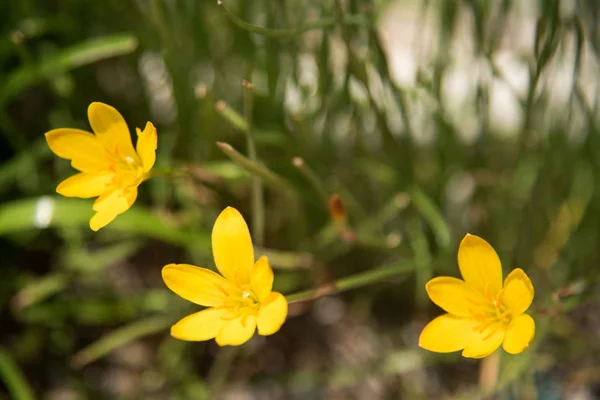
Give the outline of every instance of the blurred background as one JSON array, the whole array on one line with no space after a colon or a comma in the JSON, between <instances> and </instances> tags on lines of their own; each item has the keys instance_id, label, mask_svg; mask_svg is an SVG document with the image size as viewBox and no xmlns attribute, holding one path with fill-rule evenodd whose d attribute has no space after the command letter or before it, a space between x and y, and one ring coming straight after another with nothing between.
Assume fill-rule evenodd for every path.
<instances>
[{"instance_id":1,"label":"blurred background","mask_svg":"<svg viewBox=\"0 0 600 400\"><path fill-rule=\"evenodd\" d=\"M0 3L0 399L388 399L475 399L492 390L497 399L600 399L600 188L599 76L600 3L595 0L354 0L302 1L182 0L20 0ZM226 205L238 208L251 226L259 254L268 254L275 270L275 289L287 295L338 281L339 293L291 304L288 321L275 336L255 337L243 347L220 349L214 342L188 343L170 338L169 325L199 308L169 292L159 275L163 264L182 262L213 268L209 236L216 216ZM506 273L519 266L531 277L537 292L532 311L538 327L532 348L517 357L500 352L490 361L466 360L458 354L432 354L416 346L423 325L442 312L427 297L423 284L436 275L458 276L456 254L459 242L467 231L482 236L497 249ZM89 229L92 200L66 199L55 194L56 185L75 170L48 150L43 133L62 126L89 130L86 111L92 101L106 102L121 111L132 130L151 120L158 128L157 170L163 174L142 184L135 206L97 234ZM366 277L379 267L396 269L392 278L360 287L353 276Z\"/></svg>"}]
</instances>

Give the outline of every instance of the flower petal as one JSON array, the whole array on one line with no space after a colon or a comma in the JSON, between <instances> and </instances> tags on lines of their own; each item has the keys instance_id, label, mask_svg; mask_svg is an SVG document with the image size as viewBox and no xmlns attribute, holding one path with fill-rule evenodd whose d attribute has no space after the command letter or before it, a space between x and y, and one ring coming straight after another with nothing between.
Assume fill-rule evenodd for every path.
<instances>
[{"instance_id":1,"label":"flower petal","mask_svg":"<svg viewBox=\"0 0 600 400\"><path fill-rule=\"evenodd\" d=\"M118 215L113 213L107 212L99 212L94 214L90 220L89 225L92 230L96 232L100 229L104 227L114 220Z\"/></svg>"},{"instance_id":2,"label":"flower petal","mask_svg":"<svg viewBox=\"0 0 600 400\"><path fill-rule=\"evenodd\" d=\"M222 328L216 337L216 341L219 346L229 345L234 346L240 345L248 341L254 334L256 327L256 320L254 316L250 315L249 316L236 318L226 323Z\"/></svg>"},{"instance_id":3,"label":"flower petal","mask_svg":"<svg viewBox=\"0 0 600 400\"><path fill-rule=\"evenodd\" d=\"M462 317L468 317L472 315L474 309L489 306L490 302L478 291L474 287L459 279L451 277L437 277L426 283L426 290L432 301L447 312L454 315Z\"/></svg>"},{"instance_id":4,"label":"flower petal","mask_svg":"<svg viewBox=\"0 0 600 400\"><path fill-rule=\"evenodd\" d=\"M65 128L48 131L45 135L46 140L51 150L58 156L62 158L71 160L74 168L84 172L96 172L108 169L111 161L109 155L94 135L88 132L82 130Z\"/></svg>"},{"instance_id":5,"label":"flower petal","mask_svg":"<svg viewBox=\"0 0 600 400\"><path fill-rule=\"evenodd\" d=\"M169 264L162 268L162 277L168 288L183 298L194 303L204 306L210 307L223 305L231 295L241 297L241 291L220 275L211 270L187 264Z\"/></svg>"},{"instance_id":6,"label":"flower petal","mask_svg":"<svg viewBox=\"0 0 600 400\"><path fill-rule=\"evenodd\" d=\"M137 137L136 150L142 162L144 172L149 172L154 165L156 159L157 139L157 134L156 129L151 122L147 122L143 131L136 127Z\"/></svg>"},{"instance_id":7,"label":"flower petal","mask_svg":"<svg viewBox=\"0 0 600 400\"><path fill-rule=\"evenodd\" d=\"M534 288L530 279L522 269L517 268L510 273L505 279L502 297L502 302L513 315L523 314L528 309L532 302L534 297Z\"/></svg>"},{"instance_id":8,"label":"flower petal","mask_svg":"<svg viewBox=\"0 0 600 400\"><path fill-rule=\"evenodd\" d=\"M533 340L535 333L535 322L532 317L527 314L521 314L513 319L507 328L503 343L503 347L505 351L511 354L518 354L527 349Z\"/></svg>"},{"instance_id":9,"label":"flower petal","mask_svg":"<svg viewBox=\"0 0 600 400\"><path fill-rule=\"evenodd\" d=\"M231 207L227 207L219 215L214 225L212 233L212 246L215 263L220 273L226 278L231 281L241 285L249 284L251 273L254 263L254 253L250 235L247 224L239 211Z\"/></svg>"},{"instance_id":10,"label":"flower petal","mask_svg":"<svg viewBox=\"0 0 600 400\"><path fill-rule=\"evenodd\" d=\"M129 209L135 201L137 197L137 187L130 187L125 189L116 189L110 192L102 194L101 196L96 199L93 205L93 210L97 212L109 213L117 215L122 213Z\"/></svg>"},{"instance_id":11,"label":"flower petal","mask_svg":"<svg viewBox=\"0 0 600 400\"><path fill-rule=\"evenodd\" d=\"M278 331L285 321L286 317L287 317L288 307L287 299L280 293L272 291L262 303L257 315L257 322L259 334L264 336L273 334Z\"/></svg>"},{"instance_id":12,"label":"flower petal","mask_svg":"<svg viewBox=\"0 0 600 400\"><path fill-rule=\"evenodd\" d=\"M264 301L271 292L273 284L274 275L266 256L261 256L254 266L251 276L251 288L253 292L257 297L260 302Z\"/></svg>"},{"instance_id":13,"label":"flower petal","mask_svg":"<svg viewBox=\"0 0 600 400\"><path fill-rule=\"evenodd\" d=\"M93 206L93 210L97 212L90 220L90 228L95 231L97 231L111 222L116 218L116 216L128 210L135 201L137 197L137 187L131 187L124 189L117 189L103 194L94 201Z\"/></svg>"},{"instance_id":14,"label":"flower petal","mask_svg":"<svg viewBox=\"0 0 600 400\"><path fill-rule=\"evenodd\" d=\"M114 173L110 172L108 173L100 174L80 173L70 177L60 183L55 191L64 196L69 197L89 198L99 196L108 190L109 190L109 186L114 177Z\"/></svg>"},{"instance_id":15,"label":"flower petal","mask_svg":"<svg viewBox=\"0 0 600 400\"><path fill-rule=\"evenodd\" d=\"M203 341L215 338L227 321L221 318L226 311L214 308L210 308L187 316L179 321L171 327L171 335L177 339L191 341Z\"/></svg>"},{"instance_id":16,"label":"flower petal","mask_svg":"<svg viewBox=\"0 0 600 400\"><path fill-rule=\"evenodd\" d=\"M92 102L88 108L88 117L90 124L100 143L113 155L121 159L126 159L129 157L138 164L142 163L135 151L132 144L131 135L127 125L120 113L114 108L106 104L98 102Z\"/></svg>"},{"instance_id":17,"label":"flower petal","mask_svg":"<svg viewBox=\"0 0 600 400\"><path fill-rule=\"evenodd\" d=\"M474 324L470 319L458 317L450 314L444 314L431 321L423 330L419 338L419 346L427 350L435 352L444 353L454 352L464 349L468 342L473 331Z\"/></svg>"},{"instance_id":18,"label":"flower petal","mask_svg":"<svg viewBox=\"0 0 600 400\"><path fill-rule=\"evenodd\" d=\"M458 252L458 262L461 273L465 281L474 286L484 293L489 295L495 298L502 287L502 267L498 255L489 243L483 239L475 235L467 234L463 239L460 244Z\"/></svg>"},{"instance_id":19,"label":"flower petal","mask_svg":"<svg viewBox=\"0 0 600 400\"><path fill-rule=\"evenodd\" d=\"M474 330L468 343L462 353L463 356L469 358L482 358L489 355L498 349L504 339L505 331L504 325L501 323L496 323L481 332Z\"/></svg>"}]
</instances>

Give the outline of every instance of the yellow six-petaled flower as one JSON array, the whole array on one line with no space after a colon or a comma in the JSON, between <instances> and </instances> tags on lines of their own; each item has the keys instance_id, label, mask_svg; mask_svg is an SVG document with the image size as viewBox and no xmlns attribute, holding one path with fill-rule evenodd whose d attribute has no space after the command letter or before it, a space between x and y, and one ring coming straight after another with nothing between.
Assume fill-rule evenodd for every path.
<instances>
[{"instance_id":1,"label":"yellow six-petaled flower","mask_svg":"<svg viewBox=\"0 0 600 400\"><path fill-rule=\"evenodd\" d=\"M522 269L514 269L502 283L502 267L498 256L490 244L478 236L467 234L461 242L458 253L458 263L463 280L451 277L438 277L429 281L426 286L427 292L432 301L447 312L430 322L421 333L418 344L427 350L443 353L462 350L463 357L476 358L486 357L502 345L505 351L512 354L518 354L528 348L535 334L535 323L532 317L525 313L533 301L534 289L530 280Z\"/></svg>"},{"instance_id":2,"label":"yellow six-petaled flower","mask_svg":"<svg viewBox=\"0 0 600 400\"><path fill-rule=\"evenodd\" d=\"M137 187L147 178L156 158L157 139L156 128L148 121L143 131L137 128L137 140L136 149L133 148L130 132L124 119L116 109L103 103L95 102L88 107L88 118L94 134L79 129L65 128L50 130L45 136L50 149L59 157L71 160L72 166L81 172L61 182L56 189L59 194L68 197L90 198L97 197L92 207L96 213L90 220L91 229L96 231L113 221L117 216L130 208L137 198Z\"/></svg>"},{"instance_id":3,"label":"yellow six-petaled flower","mask_svg":"<svg viewBox=\"0 0 600 400\"><path fill-rule=\"evenodd\" d=\"M286 298L281 294L272 290L274 276L266 256L262 256L255 263L253 246L247 225L240 213L232 207L227 207L218 217L212 230L212 247L215 263L221 275L208 269L185 264L170 264L165 266L162 271L163 280L169 288L184 299L208 308L184 318L171 327L171 335L178 339L192 341L203 341L215 338L219 346L232 345L240 345L251 339L257 327L259 335L270 335L278 331L286 319L288 307Z\"/></svg>"}]
</instances>

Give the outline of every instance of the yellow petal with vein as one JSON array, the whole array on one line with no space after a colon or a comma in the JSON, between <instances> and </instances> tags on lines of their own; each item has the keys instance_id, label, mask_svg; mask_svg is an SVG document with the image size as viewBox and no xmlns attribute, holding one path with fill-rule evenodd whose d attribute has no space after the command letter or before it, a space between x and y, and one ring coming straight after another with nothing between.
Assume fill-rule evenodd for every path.
<instances>
[{"instance_id":1,"label":"yellow petal with vein","mask_svg":"<svg viewBox=\"0 0 600 400\"><path fill-rule=\"evenodd\" d=\"M112 172L102 174L80 173L70 177L60 183L57 188L56 191L60 194L67 197L72 197L87 198L96 197L106 192L109 188L114 176Z\"/></svg>"},{"instance_id":2,"label":"yellow petal with vein","mask_svg":"<svg viewBox=\"0 0 600 400\"><path fill-rule=\"evenodd\" d=\"M210 307L223 305L229 297L241 297L241 290L233 285L228 281L218 274L211 270L187 264L169 264L162 268L162 277L168 288L183 298L194 303L204 306Z\"/></svg>"},{"instance_id":3,"label":"yellow petal with vein","mask_svg":"<svg viewBox=\"0 0 600 400\"><path fill-rule=\"evenodd\" d=\"M116 218L116 216L128 210L135 201L137 196L137 188L129 188L125 189L117 189L102 195L96 199L93 205L93 210L97 212L90 221L90 226L92 230L97 231L111 222Z\"/></svg>"},{"instance_id":4,"label":"yellow petal with vein","mask_svg":"<svg viewBox=\"0 0 600 400\"><path fill-rule=\"evenodd\" d=\"M171 335L177 339L189 341L203 341L215 338L227 321L222 318L225 312L224 310L210 308L205 310L192 314L182 319L171 327Z\"/></svg>"},{"instance_id":5,"label":"yellow petal with vein","mask_svg":"<svg viewBox=\"0 0 600 400\"><path fill-rule=\"evenodd\" d=\"M458 317L450 314L444 314L431 321L423 330L419 338L419 346L430 351L442 353L447 353L462 350L467 344L470 338L474 324L470 319Z\"/></svg>"},{"instance_id":6,"label":"yellow petal with vein","mask_svg":"<svg viewBox=\"0 0 600 400\"><path fill-rule=\"evenodd\" d=\"M250 235L247 224L241 214L235 208L227 207L219 215L214 225L212 233L212 247L215 264L222 275L229 280L241 285L246 285L250 283L250 278L254 262L254 253Z\"/></svg>"},{"instance_id":7,"label":"yellow petal with vein","mask_svg":"<svg viewBox=\"0 0 600 400\"><path fill-rule=\"evenodd\" d=\"M273 272L269 264L266 256L261 256L254 266L251 276L251 288L253 292L257 297L260 302L264 301L271 292L273 284L274 276Z\"/></svg>"},{"instance_id":8,"label":"yellow petal with vein","mask_svg":"<svg viewBox=\"0 0 600 400\"><path fill-rule=\"evenodd\" d=\"M463 356L469 358L482 358L489 355L499 348L504 338L505 330L502 323L496 323L481 332L475 330L472 335L468 343L462 353Z\"/></svg>"},{"instance_id":9,"label":"yellow petal with vein","mask_svg":"<svg viewBox=\"0 0 600 400\"><path fill-rule=\"evenodd\" d=\"M471 285L459 279L451 277L437 277L426 283L426 290L432 301L447 312L460 317L469 317L473 314L473 310L490 307L491 302Z\"/></svg>"},{"instance_id":10,"label":"yellow petal with vein","mask_svg":"<svg viewBox=\"0 0 600 400\"><path fill-rule=\"evenodd\" d=\"M527 349L533 340L535 333L535 322L532 317L527 314L522 314L512 319L508 327L504 338L503 347L505 351L511 354L518 354Z\"/></svg>"},{"instance_id":11,"label":"yellow petal with vein","mask_svg":"<svg viewBox=\"0 0 600 400\"><path fill-rule=\"evenodd\" d=\"M502 269L499 257L495 251L489 243L483 239L475 235L467 234L460 243L458 254L458 262L461 273L465 281L479 289L482 293L486 293L495 298L502 287Z\"/></svg>"},{"instance_id":12,"label":"yellow petal with vein","mask_svg":"<svg viewBox=\"0 0 600 400\"><path fill-rule=\"evenodd\" d=\"M281 294L277 292L271 292L261 305L257 315L257 322L259 334L264 336L273 334L279 330L287 317L288 307L287 299Z\"/></svg>"},{"instance_id":13,"label":"yellow petal with vein","mask_svg":"<svg viewBox=\"0 0 600 400\"><path fill-rule=\"evenodd\" d=\"M147 122L143 132L138 127L136 130L138 138L136 146L136 150L142 162L144 172L149 172L154 165L156 159L157 139L157 130L151 122Z\"/></svg>"},{"instance_id":14,"label":"yellow petal with vein","mask_svg":"<svg viewBox=\"0 0 600 400\"><path fill-rule=\"evenodd\" d=\"M79 129L63 128L48 131L45 135L46 140L51 150L59 157L70 160L73 167L81 171L94 173L108 169L110 165L110 160L109 155L101 144L93 134Z\"/></svg>"},{"instance_id":15,"label":"yellow petal with vein","mask_svg":"<svg viewBox=\"0 0 600 400\"><path fill-rule=\"evenodd\" d=\"M515 269L505 279L502 297L502 302L513 315L523 314L528 309L532 302L534 297L534 288L529 278L522 269Z\"/></svg>"},{"instance_id":16,"label":"yellow petal with vein","mask_svg":"<svg viewBox=\"0 0 600 400\"><path fill-rule=\"evenodd\" d=\"M240 345L248 341L253 335L256 328L256 320L254 316L250 315L249 316L236 318L226 323L221 329L216 337L216 341L219 346L224 346L228 345L235 346Z\"/></svg>"},{"instance_id":17,"label":"yellow petal with vein","mask_svg":"<svg viewBox=\"0 0 600 400\"><path fill-rule=\"evenodd\" d=\"M123 160L129 157L136 163L141 165L141 161L134 150L129 129L125 121L119 112L114 108L106 104L98 102L92 102L88 108L88 116L90 124L100 143L112 154L116 157Z\"/></svg>"}]
</instances>

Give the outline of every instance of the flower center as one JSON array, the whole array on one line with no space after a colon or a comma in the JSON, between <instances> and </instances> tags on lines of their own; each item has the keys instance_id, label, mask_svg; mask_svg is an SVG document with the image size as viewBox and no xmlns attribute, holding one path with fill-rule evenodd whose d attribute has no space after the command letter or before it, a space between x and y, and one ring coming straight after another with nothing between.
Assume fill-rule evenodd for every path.
<instances>
[{"instance_id":1,"label":"flower center","mask_svg":"<svg viewBox=\"0 0 600 400\"><path fill-rule=\"evenodd\" d=\"M130 156L123 157L125 158L113 157L110 169L115 173L112 183L112 185L122 188L137 186L143 181L145 173L144 174L143 166Z\"/></svg>"},{"instance_id":2,"label":"flower center","mask_svg":"<svg viewBox=\"0 0 600 400\"><path fill-rule=\"evenodd\" d=\"M249 315L256 315L260 306L258 299L254 292L248 288L242 288L241 294L232 296L225 305L218 307L229 311L222 318L226 320L230 320L238 318L243 318L244 322Z\"/></svg>"},{"instance_id":3,"label":"flower center","mask_svg":"<svg viewBox=\"0 0 600 400\"><path fill-rule=\"evenodd\" d=\"M510 312L502 302L504 290L501 290L495 297L491 295L489 284L486 288L485 295L487 302L484 304L472 302L477 307L471 309L472 317L476 324L473 329L482 334L485 330L494 325L499 325L506 326L512 321L512 316Z\"/></svg>"},{"instance_id":4,"label":"flower center","mask_svg":"<svg viewBox=\"0 0 600 400\"><path fill-rule=\"evenodd\" d=\"M250 290L245 288L242 292L242 303L244 307L248 307L254 309L258 309L259 305L258 299L254 293Z\"/></svg>"}]
</instances>

